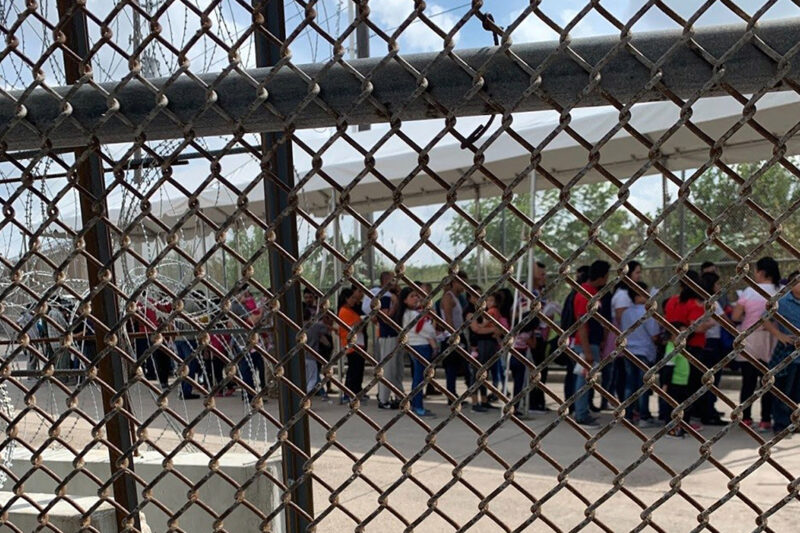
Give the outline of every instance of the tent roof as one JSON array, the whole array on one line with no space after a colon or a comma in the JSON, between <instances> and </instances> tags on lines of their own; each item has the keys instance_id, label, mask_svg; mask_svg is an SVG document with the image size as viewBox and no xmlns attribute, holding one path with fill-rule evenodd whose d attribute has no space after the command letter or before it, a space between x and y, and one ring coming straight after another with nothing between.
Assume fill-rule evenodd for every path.
<instances>
[{"instance_id":1,"label":"tent roof","mask_svg":"<svg viewBox=\"0 0 800 533\"><path fill-rule=\"evenodd\" d=\"M528 186L523 174L531 162L531 147L542 146L542 167L563 184L575 178L590 158L590 150L563 131L551 138L561 119L554 111L513 114L510 128L501 132L501 117L496 117L491 126L474 144L479 147L484 146L484 170L473 169L474 153L450 132L442 134L446 124L440 119L403 123L399 133L389 134L389 125L377 125L372 130L349 134L350 142L341 137L330 143L330 137L318 132L303 132L300 139L313 151L320 151L323 172L312 171L311 157L302 147L294 146L296 181L304 181L298 205L303 209L320 217L330 210L331 181L342 187L350 185L355 177L363 174L360 181L348 191L350 205L361 212L382 210L391 205L396 196L406 207L444 203L449 193L448 188L468 175L460 187L453 191L454 199L463 200L500 195L503 191L488 177L487 172L507 185L517 180L519 191L527 191ZM241 192L260 175L259 163L251 155L239 154L222 157L223 174L234 189L218 182L201 192L197 198L205 216L216 222L224 221L239 205ZM600 150L599 164L622 181L649 164L649 149L625 129L618 129ZM703 98L692 105L691 122L714 143L733 126L743 120L743 105L730 97ZM793 92L765 94L758 102L754 120L777 138L784 136L797 122L800 111L800 96ZM711 157L709 144L685 125L672 133L661 149L666 166L672 170L697 168ZM651 102L632 106L629 123L637 132L654 142L680 121L681 109L672 102ZM765 160L772 156L775 147L748 123L725 141L721 159L728 164ZM569 126L592 147L614 132L619 123L620 113L614 108L587 108L573 111ZM152 199L151 213L171 226L189 210L189 199L175 187L168 186ZM193 191L202 179L191 166L174 168L175 178ZM247 192L248 207L255 213L264 212L264 189L259 183ZM454 128L462 138L488 120L484 117L458 119ZM581 177L580 183L598 182L605 178L593 167ZM800 137L791 137L787 143L787 155L800 153ZM366 171L365 154L354 148L354 143L374 159L374 166ZM427 148L428 164L421 171L419 149ZM541 189L555 186L541 178L536 185ZM111 219L115 220L119 212L111 201ZM195 222L187 222L185 229L189 231Z\"/></svg>"}]
</instances>

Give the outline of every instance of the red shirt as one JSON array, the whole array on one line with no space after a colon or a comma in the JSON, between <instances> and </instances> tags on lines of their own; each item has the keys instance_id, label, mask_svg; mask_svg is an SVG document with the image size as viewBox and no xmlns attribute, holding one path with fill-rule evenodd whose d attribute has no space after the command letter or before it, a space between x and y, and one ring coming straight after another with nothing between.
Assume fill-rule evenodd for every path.
<instances>
[{"instance_id":1,"label":"red shirt","mask_svg":"<svg viewBox=\"0 0 800 533\"><path fill-rule=\"evenodd\" d=\"M353 328L359 323L361 319L360 315L351 308L347 306L343 306L339 311L338 316L350 329L339 326L339 331L340 343L341 347L346 347L346 353L349 354L355 352L355 348L352 344L348 344L348 336ZM355 343L363 346L364 342L362 333L358 333L355 340Z\"/></svg>"},{"instance_id":2,"label":"red shirt","mask_svg":"<svg viewBox=\"0 0 800 533\"><path fill-rule=\"evenodd\" d=\"M580 292L576 292L573 301L573 313L576 321L588 313L588 304L589 300ZM586 282L580 286L583 288L592 296L596 295L600 290L589 282ZM575 332L575 344L579 346L581 345L580 333L581 327ZM588 328L588 322L584 325Z\"/></svg>"},{"instance_id":3,"label":"red shirt","mask_svg":"<svg viewBox=\"0 0 800 533\"><path fill-rule=\"evenodd\" d=\"M666 303L664 309L664 315L666 320L672 323L679 323L687 327L703 316L705 312L704 308L696 299L692 298L685 302L681 302L679 296L675 295L670 298ZM687 341L687 346L701 348L705 348L705 333L695 333L690 335Z\"/></svg>"}]
</instances>

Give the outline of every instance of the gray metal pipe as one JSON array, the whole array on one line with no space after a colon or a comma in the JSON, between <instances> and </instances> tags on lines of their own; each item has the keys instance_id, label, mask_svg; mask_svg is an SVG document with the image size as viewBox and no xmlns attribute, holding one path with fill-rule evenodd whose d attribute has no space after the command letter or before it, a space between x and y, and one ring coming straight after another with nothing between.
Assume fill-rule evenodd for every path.
<instances>
[{"instance_id":1,"label":"gray metal pipe","mask_svg":"<svg viewBox=\"0 0 800 533\"><path fill-rule=\"evenodd\" d=\"M400 106L418 89L419 79L394 60L379 66L383 58L355 59L348 64L370 80L372 97L380 106L369 102L353 106L363 91L362 81L341 64L333 65L315 85L295 70L283 67L270 78L271 67L247 71L254 80L265 81L268 94L265 104L249 115L249 109L256 100L258 91L249 78L232 71L215 85L216 104L192 118L209 100L208 90L185 75L169 85L164 78L150 81L165 94L168 110L178 118L177 122L162 111L147 124L145 118L157 108L157 94L137 80L120 87L113 82L101 86L119 102L119 110L109 114L109 100L105 93L89 86L80 87L70 99L72 117L54 128L47 136L43 134L62 113L62 102L41 88L34 91L22 102L24 109L6 95L0 95L0 125L9 124L20 112L25 118L0 137L9 150L39 149L45 139L55 148L86 146L90 136L76 121L104 144L132 142L140 125L148 140L183 138L189 123L195 136L232 134L236 125L214 108L221 108L248 132L281 132L308 94L318 90L318 97L291 119L292 128L333 127L342 116L350 125L386 122L395 111L405 120L441 117L451 112L459 116L481 115L494 112L550 109L552 105L531 94L512 106L533 85L529 73L512 60L509 53L493 56L496 48L457 50L456 55L476 70L489 60L484 70L482 92L499 106L492 109L478 93L465 102L475 80L451 58L434 53L402 56L419 72L434 64L427 77L427 92L438 105L419 96L400 112ZM554 42L513 45L510 50L534 69L555 53L555 57L541 75L540 88L554 101L567 108L575 104L582 89L587 85L591 76ZM746 95L762 89L777 73L778 64L750 41L725 61L725 82ZM703 87L713 74L713 66L686 44L680 46L663 66L663 82L679 97L688 97ZM621 101L628 101L651 81L650 69L624 49L601 70L602 88ZM713 57L721 57L746 31L745 24L697 29L694 39ZM753 32L782 55L798 42L800 17L760 25ZM641 34L631 40L634 47L653 61L665 54L682 36L681 30ZM570 47L590 64L595 64L620 41L617 35L573 40ZM579 106L606 105L607 101L596 91L581 100ZM297 67L312 80L325 68L324 63ZM639 101L663 100L661 92L649 89ZM800 61L793 62L785 77L800 79ZM212 73L198 76L207 84L214 84L220 74ZM704 93L705 97L727 93L717 86ZM71 87L59 87L55 91L64 96ZM20 91L10 94L19 99Z\"/></svg>"}]
</instances>

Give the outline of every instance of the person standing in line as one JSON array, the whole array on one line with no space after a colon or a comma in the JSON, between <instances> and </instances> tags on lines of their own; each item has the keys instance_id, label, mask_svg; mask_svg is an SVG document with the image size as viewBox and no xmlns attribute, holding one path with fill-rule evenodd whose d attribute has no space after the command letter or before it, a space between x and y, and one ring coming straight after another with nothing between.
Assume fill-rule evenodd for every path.
<instances>
[{"instance_id":1,"label":"person standing in line","mask_svg":"<svg viewBox=\"0 0 800 533\"><path fill-rule=\"evenodd\" d=\"M777 342L768 365L770 369L774 369L793 356L795 349L796 338L794 333L781 324L769 321L764 324L764 328L776 338ZM782 392L796 403L800 403L800 357L795 357L791 362L776 373L773 387ZM789 277L788 284L792 287L790 292L785 295L779 300L777 312L796 329L800 329L800 278L794 273ZM792 409L782 401L774 397L771 405L773 422L772 431L776 436L784 431L791 423Z\"/></svg>"},{"instance_id":2,"label":"person standing in line","mask_svg":"<svg viewBox=\"0 0 800 533\"><path fill-rule=\"evenodd\" d=\"M501 340L511 328L511 324L513 304L513 293L507 288L502 288L495 292L495 299L496 305L489 308L489 313L500 323L501 327L495 329L495 336L498 342L497 346L498 352L502 346ZM494 387L504 394L507 392L505 388L506 382L506 358L504 354L501 354L492 366L492 379ZM490 394L490 401L495 401L499 399L495 396Z\"/></svg>"},{"instance_id":3,"label":"person standing in line","mask_svg":"<svg viewBox=\"0 0 800 533\"><path fill-rule=\"evenodd\" d=\"M304 308L309 309L312 313L312 315L317 313L318 309L318 300L316 294L308 287L303 288L303 304Z\"/></svg>"},{"instance_id":4,"label":"person standing in line","mask_svg":"<svg viewBox=\"0 0 800 533\"><path fill-rule=\"evenodd\" d=\"M238 364L243 382L258 394L265 385L265 369L264 360L260 352L251 344L250 337L253 329L259 325L262 317L262 310L258 305L249 288L246 284L235 299L231 300L231 313L244 322L244 332L232 336L236 350L244 354ZM237 320L231 320L231 327L235 329L242 329L242 325ZM249 391L245 390L248 401L253 400L253 394Z\"/></svg>"},{"instance_id":5,"label":"person standing in line","mask_svg":"<svg viewBox=\"0 0 800 533\"><path fill-rule=\"evenodd\" d=\"M574 324L575 320L574 311L574 298L577 292L572 288L563 302L560 314L560 330L565 331ZM569 398L575 393L575 379L574 370L576 362L565 353L562 357L564 361L566 369L566 374L564 380L564 400ZM589 269L589 265L582 265L577 269L575 282L579 285L582 285L588 281ZM551 340L551 351L558 349L558 335ZM569 412L572 414L575 410L575 403L569 405Z\"/></svg>"},{"instance_id":6,"label":"person standing in line","mask_svg":"<svg viewBox=\"0 0 800 533\"><path fill-rule=\"evenodd\" d=\"M533 363L539 368L541 386L546 385L548 376L548 366L543 364L547 354L547 341L549 329L546 323L537 317L534 321L538 324L533 331L533 340L529 346ZM546 265L540 261L534 265L532 294L539 302L543 311L547 308L548 301L544 294L547 281L547 274ZM540 386L536 386L530 392L529 399L530 411L547 412L545 393Z\"/></svg>"},{"instance_id":7,"label":"person standing in line","mask_svg":"<svg viewBox=\"0 0 800 533\"><path fill-rule=\"evenodd\" d=\"M688 283L682 280L680 293L667 300L664 309L665 320L673 324L678 324L683 328L693 327L693 332L686 341L686 349L697 361L702 361L705 347L705 332L716 323L713 319L708 319L698 323L705 313L704 304L699 295ZM687 398L692 396L702 385L701 379L702 373L695 365L690 362L689 375L686 392ZM713 416L708 413L708 406L700 399L686 409L688 413L702 420L714 420ZM696 285L700 285L700 277L697 271L689 270L685 276ZM698 431L702 430L703 426L699 424L692 424L693 428Z\"/></svg>"},{"instance_id":8,"label":"person standing in line","mask_svg":"<svg viewBox=\"0 0 800 533\"><path fill-rule=\"evenodd\" d=\"M639 323L647 312L645 305L647 299L630 286L627 290L631 305L627 306L620 317L619 326L622 332L635 328L627 334L627 348L639 362L650 368L656 362L657 350L656 344L660 338L661 328L652 316ZM641 428L650 428L656 426L649 409L650 389L646 387L636 402L629 405L626 409L626 419L633 423L635 407L637 405L639 419L637 425ZM625 392L625 400L630 399L636 391L644 386L644 372L635 362L624 357L619 357L623 361L626 369ZM648 289L647 285L641 281L637 283L640 289L646 293Z\"/></svg>"},{"instance_id":9,"label":"person standing in line","mask_svg":"<svg viewBox=\"0 0 800 533\"><path fill-rule=\"evenodd\" d=\"M721 335L722 337L722 327L716 320L713 325L706 332L706 344L704 350L704 357L703 362L706 367L710 369L721 361L724 356ZM719 425L721 422L721 413L715 408L716 397L713 392L709 391L704 395L703 400L706 404L706 408L712 419L703 421L704 424L711 425ZM709 295L713 295L719 292L720 288L719 276L715 273L707 272L701 275L701 286ZM721 317L725 315L723 308L717 299L714 303L714 314ZM718 386L721 379L721 371L714 374L714 385Z\"/></svg>"},{"instance_id":10,"label":"person standing in line","mask_svg":"<svg viewBox=\"0 0 800 533\"><path fill-rule=\"evenodd\" d=\"M743 332L756 324L766 310L767 299L762 293L773 296L780 290L780 273L778 264L772 257L763 257L756 262L754 278L761 292L749 287L742 292L733 310L731 319L735 322L741 322L739 329ZM769 330L762 327L750 333L745 339L745 349L750 356L766 364L770 361L775 346L776 340ZM762 375L755 366L738 353L736 358L742 371L742 380L740 402L743 403L752 396ZM757 430L764 433L771 430L772 394L766 393L760 398L761 418ZM743 409L743 423L749 426L753 425L751 405Z\"/></svg>"},{"instance_id":11,"label":"person standing in line","mask_svg":"<svg viewBox=\"0 0 800 533\"><path fill-rule=\"evenodd\" d=\"M404 355L402 351L397 349L398 345L398 333L392 325L385 319L378 315L377 319L378 327L378 353L380 362L389 359L383 366L383 378L400 391L400 395L404 394L403 380L404 366ZM399 306L399 302L397 294L398 288L396 280L391 272L385 271L380 274L381 287L387 291L380 297L380 310L388 317L394 317ZM399 409L400 398L391 398L392 391L382 380L378 385L378 409Z\"/></svg>"},{"instance_id":12,"label":"person standing in line","mask_svg":"<svg viewBox=\"0 0 800 533\"><path fill-rule=\"evenodd\" d=\"M468 380L468 387L473 386L476 372L480 364L479 360L478 341L485 336L475 332L473 327L479 319L474 322L470 323L470 327L465 330L466 339L470 354L470 361L465 362L466 369L465 372ZM485 387L480 387L471 394L471 400L472 404L471 409L474 412L486 412L487 408L483 407L483 403L488 403L485 393L486 391ZM479 297L470 294L468 298L468 303L464 307L463 312L464 322L471 321L476 314ZM472 285L471 288L475 294L479 295L483 293L482 287L478 285Z\"/></svg>"},{"instance_id":13,"label":"person standing in line","mask_svg":"<svg viewBox=\"0 0 800 533\"><path fill-rule=\"evenodd\" d=\"M605 330L596 319L592 318L580 325L573 338L574 349L590 368L599 363L600 347L604 339ZM596 295L607 283L610 267L609 262L598 260L590 265L589 280L581 286L590 296ZM578 424L586 428L595 428L599 427L597 420L590 415L589 408L590 397L588 391L579 395L575 402L575 418ZM576 292L573 303L574 317L576 321L588 314L588 307L589 299L581 292ZM575 379L575 391L580 390L587 382L588 370L582 366L576 364L574 371ZM599 314L602 310L598 308L593 314Z\"/></svg>"},{"instance_id":14,"label":"person standing in line","mask_svg":"<svg viewBox=\"0 0 800 533\"><path fill-rule=\"evenodd\" d=\"M701 264L700 275L707 274L707 273L714 274L718 276L720 275L717 267L712 261L706 261ZM724 310L729 309L730 302L727 293L723 293L718 300L719 303Z\"/></svg>"},{"instance_id":15,"label":"person standing in line","mask_svg":"<svg viewBox=\"0 0 800 533\"><path fill-rule=\"evenodd\" d=\"M499 348L497 326L484 316L480 315L470 325L472 338L476 346L476 359L481 366L486 365L489 360L496 355ZM485 385L481 385L479 389L480 402L476 403L474 396L472 410L476 412L481 412L490 409L498 409L498 407L492 404ZM487 309L485 314L492 316L499 322L502 316L498 308L498 301L500 297L498 293L493 293L487 297L486 302ZM486 367L487 377L492 378L492 365Z\"/></svg>"},{"instance_id":16,"label":"person standing in line","mask_svg":"<svg viewBox=\"0 0 800 533\"><path fill-rule=\"evenodd\" d=\"M613 362L608 363L603 369L602 376L602 385L605 390L614 395L621 401L627 398L628 387L626 386L627 366L624 357L615 356ZM619 281L609 302L612 321L617 328L621 328L621 321L624 311L634 304L630 296L629 286L623 281ZM641 280L642 268L638 261L630 261L627 265L627 275L633 282L638 284ZM603 359L611 356L616 348L616 335L609 331L606 336L602 352ZM601 410L608 409L608 400L603 398L601 402Z\"/></svg>"},{"instance_id":17,"label":"person standing in line","mask_svg":"<svg viewBox=\"0 0 800 533\"><path fill-rule=\"evenodd\" d=\"M340 346L345 352L347 360L347 368L344 383L346 390L342 399L342 404L351 401L362 391L365 360L357 349L366 350L365 339L361 326L362 319L361 314L361 303L363 299L363 293L358 287L346 287L340 292L338 304L338 317L345 324L338 327Z\"/></svg>"},{"instance_id":18,"label":"person standing in line","mask_svg":"<svg viewBox=\"0 0 800 533\"><path fill-rule=\"evenodd\" d=\"M464 310L461 303L461 296L466 290L467 275L460 271L445 287L445 292L440 303L440 317L456 332L461 328L464 322ZM461 355L457 350L453 350L446 357L443 362L446 378L446 387L449 393L457 397L456 382L459 371L465 369L465 381L468 388L470 384L468 373ZM448 337L448 342L455 337ZM448 405L453 403L448 399Z\"/></svg>"},{"instance_id":19,"label":"person standing in line","mask_svg":"<svg viewBox=\"0 0 800 533\"><path fill-rule=\"evenodd\" d=\"M317 384L319 376L317 364L314 352L318 353L319 345L321 322L312 323L313 314L311 310L308 306L304 306L303 311L303 323L306 328L306 345L308 349L305 354L305 380L306 378L305 392L310 393Z\"/></svg>"},{"instance_id":20,"label":"person standing in line","mask_svg":"<svg viewBox=\"0 0 800 533\"><path fill-rule=\"evenodd\" d=\"M423 383L425 371L436 352L438 347L436 338L437 334L431 317L420 312L420 294L415 290L409 287L404 287L401 291L398 298L397 320L404 328L411 326L407 334L407 344L412 362L412 391L417 388ZM422 390L416 390L413 394L411 401L412 410L418 417L434 417L433 413L424 407Z\"/></svg>"}]
</instances>

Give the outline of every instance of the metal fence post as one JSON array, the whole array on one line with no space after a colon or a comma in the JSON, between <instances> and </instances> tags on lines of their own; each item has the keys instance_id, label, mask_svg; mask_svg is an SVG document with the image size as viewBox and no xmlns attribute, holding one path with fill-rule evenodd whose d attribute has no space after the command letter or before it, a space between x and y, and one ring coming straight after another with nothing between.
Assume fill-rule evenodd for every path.
<instances>
[{"instance_id":1,"label":"metal fence post","mask_svg":"<svg viewBox=\"0 0 800 533\"><path fill-rule=\"evenodd\" d=\"M126 379L121 358L113 352L120 349L108 343L108 337L119 318L116 296L109 285L115 284L111 235L104 218L108 216L102 161L94 146L74 152L79 188L82 223L84 227L99 214L103 215L86 231L86 251L97 261L86 261L90 292L102 286L91 299L92 314L96 339L96 352L91 355L98 366L98 376L107 386L101 387L104 416L113 413L106 425L111 476L114 477L113 489L119 532L131 526L137 531L141 530L138 509L136 482L134 477L132 429L127 417L113 405L117 402L115 391L123 396L123 402L127 404L125 390ZM82 69L89 55L89 43L86 16L79 3L68 0L57 0L61 30L66 38L66 46L73 52L63 51L66 82L70 84L78 83L82 76Z\"/></svg>"},{"instance_id":2,"label":"metal fence post","mask_svg":"<svg viewBox=\"0 0 800 533\"><path fill-rule=\"evenodd\" d=\"M303 323L301 288L297 282L292 282L287 286L293 276L294 265L290 257L299 257L296 211L282 217L283 212L290 207L289 194L295 187L291 140L280 142L281 133L263 133L261 137L262 145L262 170L264 180L266 220L271 224L279 220L275 230L277 247L283 248L285 255L271 247L269 253L270 281L275 290L286 288L279 298L280 309L297 324ZM288 486L305 476L305 463L310 454L309 420L301 405L302 396L296 394L286 383L280 383L279 388L280 421L285 428L299 413L301 417L287 428L288 440L282 447L282 460L284 481ZM281 44L286 38L285 22L283 2L274 0L253 0L254 10L263 15L264 25L273 39L258 30L254 34L257 67L266 67L276 64L280 60ZM313 516L313 499L311 479L305 479L291 491L291 501L295 506L286 508L286 530L291 533L306 531ZM296 344L296 334L286 320L275 322L275 347L278 360L284 361ZM305 366L302 353L297 353L287 361L284 378L305 392Z\"/></svg>"}]
</instances>

